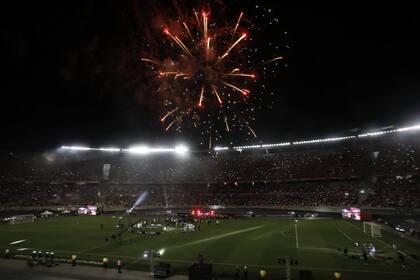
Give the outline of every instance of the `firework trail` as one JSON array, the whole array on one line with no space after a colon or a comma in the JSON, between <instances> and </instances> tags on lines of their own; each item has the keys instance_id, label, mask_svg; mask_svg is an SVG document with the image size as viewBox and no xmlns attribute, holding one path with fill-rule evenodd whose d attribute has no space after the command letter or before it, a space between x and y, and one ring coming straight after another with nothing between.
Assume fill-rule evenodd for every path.
<instances>
[{"instance_id":1,"label":"firework trail","mask_svg":"<svg viewBox=\"0 0 420 280\"><path fill-rule=\"evenodd\" d=\"M254 137L255 138L257 138L257 136L255 132L247 122L246 125L251 133Z\"/></svg>"},{"instance_id":2,"label":"firework trail","mask_svg":"<svg viewBox=\"0 0 420 280\"><path fill-rule=\"evenodd\" d=\"M267 61L261 65L263 66L278 60L283 60L283 57L281 56L277 57L276 57Z\"/></svg>"},{"instance_id":3,"label":"firework trail","mask_svg":"<svg viewBox=\"0 0 420 280\"><path fill-rule=\"evenodd\" d=\"M241 19L243 15L243 12L241 12L239 16L238 20L235 26L234 30L232 34L232 38L234 38L234 36L240 23Z\"/></svg>"},{"instance_id":4,"label":"firework trail","mask_svg":"<svg viewBox=\"0 0 420 280\"><path fill-rule=\"evenodd\" d=\"M141 58L141 61L149 62L153 64L160 65L162 64L159 62L159 61L151 59L143 58Z\"/></svg>"},{"instance_id":5,"label":"firework trail","mask_svg":"<svg viewBox=\"0 0 420 280\"><path fill-rule=\"evenodd\" d=\"M166 118L170 116L170 115L174 113L179 109L177 108L174 109L170 111L165 115L161 118L161 122L164 122Z\"/></svg>"}]
</instances>

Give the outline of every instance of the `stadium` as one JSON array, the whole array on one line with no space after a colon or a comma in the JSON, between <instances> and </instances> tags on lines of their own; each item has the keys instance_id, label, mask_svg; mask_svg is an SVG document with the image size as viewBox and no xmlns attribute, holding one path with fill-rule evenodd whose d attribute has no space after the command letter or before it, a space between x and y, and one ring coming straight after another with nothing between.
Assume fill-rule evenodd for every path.
<instances>
[{"instance_id":1,"label":"stadium","mask_svg":"<svg viewBox=\"0 0 420 280\"><path fill-rule=\"evenodd\" d=\"M158 279L191 280L360 280L420 279L420 147L419 48L417 7L397 4L366 5L335 3L292 4L279 1L229 0L157 0L85 1L4 1L0 38L4 47L0 128L0 279L90 280L109 279L132 280Z\"/></svg>"},{"instance_id":2,"label":"stadium","mask_svg":"<svg viewBox=\"0 0 420 280\"><path fill-rule=\"evenodd\" d=\"M57 261L64 262L74 254L78 261L100 265L104 257L109 258L111 267L120 258L128 269L149 270L153 264L170 263L172 273L187 274L188 268L201 257L212 266L213 274L221 278L234 277L236 267L247 267L249 275L257 276L262 268L275 277L286 277L286 266L292 278L297 278L300 271L310 271L316 279L331 278L331 274L338 271L348 280L368 276L372 279L391 279L396 276L414 280L418 275L418 261L420 229L416 219L420 198L418 190L419 125L397 129L337 138L305 140L276 144L229 147L215 147L212 152L194 151L185 146L168 147L98 148L64 146L45 154L20 154L4 155L1 178L1 194L2 216L6 217L1 232L2 250L8 249L18 258L26 258L34 252L53 252ZM363 253L369 254L364 261Z\"/></svg>"}]
</instances>

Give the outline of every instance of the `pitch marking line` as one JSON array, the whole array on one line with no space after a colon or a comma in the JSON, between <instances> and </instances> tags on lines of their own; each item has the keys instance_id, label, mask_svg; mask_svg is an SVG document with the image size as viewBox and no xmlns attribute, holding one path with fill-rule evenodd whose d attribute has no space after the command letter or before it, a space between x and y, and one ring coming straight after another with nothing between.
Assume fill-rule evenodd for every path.
<instances>
[{"instance_id":1,"label":"pitch marking line","mask_svg":"<svg viewBox=\"0 0 420 280\"><path fill-rule=\"evenodd\" d=\"M298 231L297 227L297 223L295 223L295 231L296 243L296 247L298 250L299 246Z\"/></svg>"},{"instance_id":2,"label":"pitch marking line","mask_svg":"<svg viewBox=\"0 0 420 280\"><path fill-rule=\"evenodd\" d=\"M288 238L292 238L294 239L296 237L287 235L283 232L286 230L288 230L289 226L290 225L287 225L280 228L277 228L277 229L262 233L263 234L258 235L252 239L252 241L256 241L262 239L263 239L276 235L280 234L285 237Z\"/></svg>"},{"instance_id":3,"label":"pitch marking line","mask_svg":"<svg viewBox=\"0 0 420 280\"><path fill-rule=\"evenodd\" d=\"M339 232L345 236L346 238L352 242L354 242L354 240L348 235L344 232L338 228L336 228Z\"/></svg>"},{"instance_id":4,"label":"pitch marking line","mask_svg":"<svg viewBox=\"0 0 420 280\"><path fill-rule=\"evenodd\" d=\"M263 239L270 237L275 234L276 234L276 230L272 230L274 231L271 231L258 235L251 240L254 241L255 241Z\"/></svg>"},{"instance_id":5,"label":"pitch marking line","mask_svg":"<svg viewBox=\"0 0 420 280\"><path fill-rule=\"evenodd\" d=\"M263 226L261 225L259 226L258 226L247 228L240 230L230 232L214 236L186 243L183 244L170 247L168 249L182 248L188 246L194 245L206 242L224 238L230 236L239 234L250 231L262 228Z\"/></svg>"}]
</instances>

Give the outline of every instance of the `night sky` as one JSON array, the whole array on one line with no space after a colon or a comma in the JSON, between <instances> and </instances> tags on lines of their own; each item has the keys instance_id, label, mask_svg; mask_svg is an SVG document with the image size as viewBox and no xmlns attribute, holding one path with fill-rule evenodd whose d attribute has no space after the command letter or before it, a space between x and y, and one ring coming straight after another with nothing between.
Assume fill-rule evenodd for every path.
<instances>
[{"instance_id":1,"label":"night sky","mask_svg":"<svg viewBox=\"0 0 420 280\"><path fill-rule=\"evenodd\" d=\"M2 48L1 119L1 150L13 149L28 150L53 148L64 144L115 145L123 147L140 141L152 143L169 143L184 141L194 146L206 147L207 140L194 134L170 132L165 133L158 115L145 94L147 70L133 58L138 57L154 16L161 10L168 14L175 13L174 1L67 1L9 1L2 5L0 35ZM313 137L346 135L358 130L375 129L391 125L402 126L420 122L420 19L417 8L384 4L368 6L354 2L316 5L286 5L279 1L208 1L209 5L224 6L226 15L233 15L243 11L254 25L261 28L250 31L258 48L258 56L269 58L278 55L284 56L287 66L272 67L276 74L264 81L275 93L273 98L264 102L275 102L270 110L264 109L257 113L254 127L258 135L257 139L248 140L234 134L228 138L236 144L257 143L261 141L266 143ZM200 8L200 1L189 1L181 7L187 9ZM268 43L280 47L274 54ZM268 23L278 18L274 25Z\"/></svg>"}]
</instances>

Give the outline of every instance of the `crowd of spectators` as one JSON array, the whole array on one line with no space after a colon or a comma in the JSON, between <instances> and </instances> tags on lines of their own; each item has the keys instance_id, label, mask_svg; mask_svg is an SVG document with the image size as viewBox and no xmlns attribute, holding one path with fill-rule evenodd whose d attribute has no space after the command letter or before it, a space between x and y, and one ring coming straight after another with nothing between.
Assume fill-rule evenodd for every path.
<instances>
[{"instance_id":1,"label":"crowd of spectators","mask_svg":"<svg viewBox=\"0 0 420 280\"><path fill-rule=\"evenodd\" d=\"M0 202L3 207L12 206L83 205L93 203L111 207L130 207L140 193L147 191L149 195L144 206L224 205L253 206L257 205L278 206L342 206L403 207L416 208L420 207L420 187L419 183L420 171L420 143L415 135L407 140L389 138L385 140L353 141L322 145L306 145L268 150L261 150L212 153L204 152L193 152L183 157L171 154L149 155L109 154L98 152L65 152L61 151L41 154L26 154L2 153L0 159ZM110 165L109 174L103 170L106 163Z\"/></svg>"},{"instance_id":2,"label":"crowd of spectators","mask_svg":"<svg viewBox=\"0 0 420 280\"><path fill-rule=\"evenodd\" d=\"M141 185L135 184L116 185L111 183L92 183L88 184L66 183L26 182L12 182L0 184L0 203L3 207L14 206L68 206L99 205L110 208L130 208L140 194L147 192L146 200L141 205L145 207L171 207L215 205L224 206L267 206L280 207L293 206L297 207L314 206L336 206L343 207L350 206L408 208L420 208L420 178L388 178L381 179L376 182L364 182L356 180L340 181L327 181L247 183L180 184Z\"/></svg>"}]
</instances>

